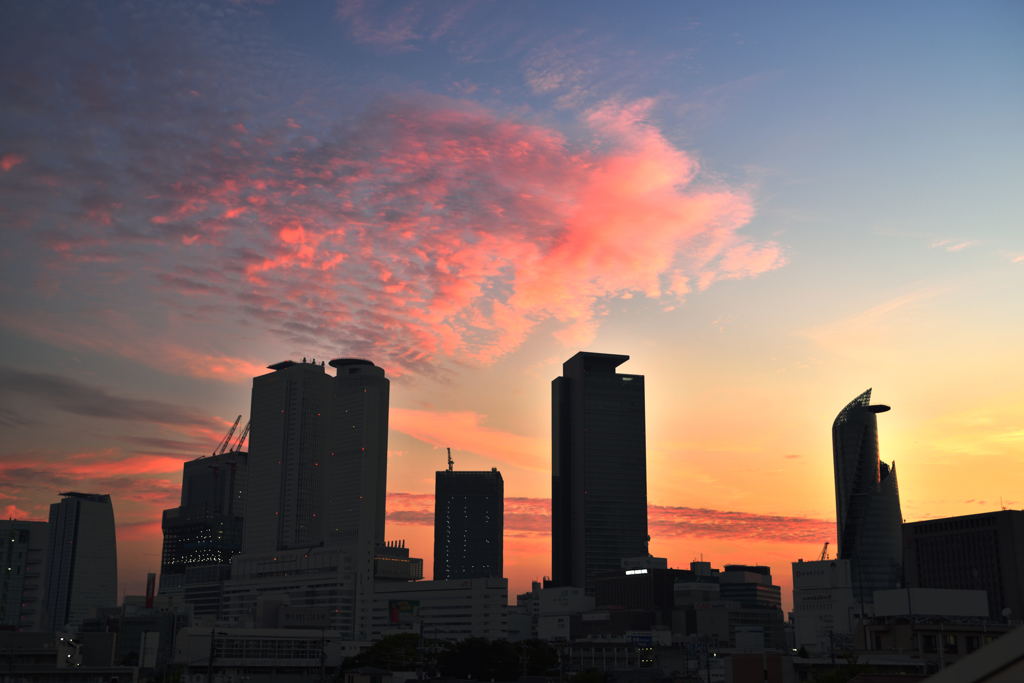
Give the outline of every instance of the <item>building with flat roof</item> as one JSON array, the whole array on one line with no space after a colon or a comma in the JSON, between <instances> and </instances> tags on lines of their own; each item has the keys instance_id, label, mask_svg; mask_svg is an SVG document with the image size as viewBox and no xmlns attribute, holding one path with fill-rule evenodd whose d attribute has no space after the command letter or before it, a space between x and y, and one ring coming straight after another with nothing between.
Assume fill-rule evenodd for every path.
<instances>
[{"instance_id":1,"label":"building with flat roof","mask_svg":"<svg viewBox=\"0 0 1024 683\"><path fill-rule=\"evenodd\" d=\"M854 598L850 574L850 561L838 558L813 561L800 561L792 563L793 590L793 608L792 619L794 627L795 646L815 655L833 654L852 648L854 630L860 615L860 605Z\"/></svg>"},{"instance_id":2,"label":"building with flat roof","mask_svg":"<svg viewBox=\"0 0 1024 683\"><path fill-rule=\"evenodd\" d=\"M48 536L48 524L44 522L12 520L0 520L0 567L7 569L0 584L0 625L26 631L39 630L43 613L43 594L45 574L45 564Z\"/></svg>"},{"instance_id":3,"label":"building with flat roof","mask_svg":"<svg viewBox=\"0 0 1024 683\"><path fill-rule=\"evenodd\" d=\"M160 581L160 594L181 594L187 603L192 604L197 616L218 617L220 584L228 576L231 558L241 552L247 487L247 452L231 451L189 461L184 464L180 506L163 511L162 522L163 540Z\"/></svg>"},{"instance_id":4,"label":"building with flat roof","mask_svg":"<svg viewBox=\"0 0 1024 683\"><path fill-rule=\"evenodd\" d=\"M435 477L434 560L433 580L444 580L470 578L501 577L503 570L503 480L499 471L494 467L489 471L437 471Z\"/></svg>"},{"instance_id":5,"label":"building with flat roof","mask_svg":"<svg viewBox=\"0 0 1024 683\"><path fill-rule=\"evenodd\" d=\"M61 494L61 501L50 505L43 627L44 632L76 628L83 619L94 615L99 608L115 607L117 603L117 559L114 516L110 495L69 492Z\"/></svg>"},{"instance_id":6,"label":"building with flat roof","mask_svg":"<svg viewBox=\"0 0 1024 683\"><path fill-rule=\"evenodd\" d=\"M884 405L871 405L871 389L868 389L845 406L836 417L832 428L836 502L838 558L850 560L852 586L855 599L869 605L875 591L899 587L902 580L901 513L895 463L887 464L879 459L877 414L891 409Z\"/></svg>"},{"instance_id":7,"label":"building with flat roof","mask_svg":"<svg viewBox=\"0 0 1024 683\"><path fill-rule=\"evenodd\" d=\"M389 390L390 384L383 369L363 359L337 358L328 364L337 370L334 377L327 374L324 363L285 361L268 366L272 372L253 378L247 498L242 553L232 560L232 576L225 588L226 617L239 624L262 590L279 590L293 601L320 601L332 611L332 623L352 638L362 638L369 632L376 550L384 546Z\"/></svg>"},{"instance_id":8,"label":"building with flat roof","mask_svg":"<svg viewBox=\"0 0 1024 683\"><path fill-rule=\"evenodd\" d=\"M374 594L372 639L376 640L385 636L407 632L419 633L425 638L437 640L462 640L469 638L503 639L507 637L508 625L507 621L508 583L506 578L489 577L443 581L395 582L380 582L375 585Z\"/></svg>"},{"instance_id":9,"label":"building with flat roof","mask_svg":"<svg viewBox=\"0 0 1024 683\"><path fill-rule=\"evenodd\" d=\"M564 363L562 375L552 381L552 584L558 586L577 586L592 594L597 576L620 570L622 559L648 556L644 376L617 373L616 368L630 358L625 355L579 352Z\"/></svg>"},{"instance_id":10,"label":"building with flat roof","mask_svg":"<svg viewBox=\"0 0 1024 683\"><path fill-rule=\"evenodd\" d=\"M903 525L904 570L906 585L910 587L983 590L987 592L989 616L1002 619L1004 610L1009 609L1010 620L1024 620L1024 510L1002 510L992 512L907 523Z\"/></svg>"}]
</instances>

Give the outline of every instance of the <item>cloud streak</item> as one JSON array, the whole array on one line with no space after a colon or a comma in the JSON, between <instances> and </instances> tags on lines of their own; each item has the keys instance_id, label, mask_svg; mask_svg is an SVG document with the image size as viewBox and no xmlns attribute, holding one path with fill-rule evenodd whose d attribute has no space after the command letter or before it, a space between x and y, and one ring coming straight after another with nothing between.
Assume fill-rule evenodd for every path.
<instances>
[{"instance_id":1,"label":"cloud streak","mask_svg":"<svg viewBox=\"0 0 1024 683\"><path fill-rule=\"evenodd\" d=\"M104 389L69 378L45 373L28 372L0 366L0 397L23 399L27 397L41 401L49 406L68 413L94 418L152 423L161 425L213 427L218 423L195 411L159 400L120 396L109 392Z\"/></svg>"},{"instance_id":2,"label":"cloud streak","mask_svg":"<svg viewBox=\"0 0 1024 683\"><path fill-rule=\"evenodd\" d=\"M648 505L649 530L652 537L688 537L743 540L772 541L782 543L818 543L834 538L835 526L833 521L819 519L678 506ZM506 532L515 534L549 536L551 531L550 500L545 498L506 497L504 515ZM428 494L392 493L388 497L388 520L402 524L419 525L434 525L433 496Z\"/></svg>"}]
</instances>

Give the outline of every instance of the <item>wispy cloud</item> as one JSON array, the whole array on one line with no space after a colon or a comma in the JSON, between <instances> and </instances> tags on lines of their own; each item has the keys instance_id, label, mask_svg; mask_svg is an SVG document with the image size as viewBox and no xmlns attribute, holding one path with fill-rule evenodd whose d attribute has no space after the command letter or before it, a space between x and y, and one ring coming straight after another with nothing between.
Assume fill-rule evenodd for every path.
<instances>
[{"instance_id":1,"label":"wispy cloud","mask_svg":"<svg viewBox=\"0 0 1024 683\"><path fill-rule=\"evenodd\" d=\"M676 506L648 505L649 528L652 536L667 537L681 536L726 539L747 539L788 543L819 543L834 538L835 524L828 520ZM505 499L505 529L513 532L546 536L551 532L550 500L545 498L510 497ZM433 495L398 492L388 495L388 519L399 523L417 525L434 525L433 511L434 499Z\"/></svg>"},{"instance_id":2,"label":"wispy cloud","mask_svg":"<svg viewBox=\"0 0 1024 683\"><path fill-rule=\"evenodd\" d=\"M41 401L52 407L65 412L92 418L145 422L163 425L214 427L218 422L191 409L157 400L117 395L97 386L87 384L70 378L44 373L28 372L0 366L0 397L23 399L28 397Z\"/></svg>"},{"instance_id":3,"label":"wispy cloud","mask_svg":"<svg viewBox=\"0 0 1024 683\"><path fill-rule=\"evenodd\" d=\"M944 239L933 242L930 246L933 248L941 248L948 252L957 252L968 248L977 245L979 241L973 240L962 240Z\"/></svg>"}]
</instances>

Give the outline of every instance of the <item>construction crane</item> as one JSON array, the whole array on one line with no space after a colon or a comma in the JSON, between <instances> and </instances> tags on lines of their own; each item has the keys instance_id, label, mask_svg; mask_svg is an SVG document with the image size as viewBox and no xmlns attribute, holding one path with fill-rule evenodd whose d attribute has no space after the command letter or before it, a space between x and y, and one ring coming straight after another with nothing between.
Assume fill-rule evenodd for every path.
<instances>
[{"instance_id":1,"label":"construction crane","mask_svg":"<svg viewBox=\"0 0 1024 683\"><path fill-rule=\"evenodd\" d=\"M251 422L251 418L246 424L231 450L233 452L237 452L241 451L250 432Z\"/></svg>"},{"instance_id":2,"label":"construction crane","mask_svg":"<svg viewBox=\"0 0 1024 683\"><path fill-rule=\"evenodd\" d=\"M211 455L218 455L225 452L240 421L241 415L239 414L223 439L219 443Z\"/></svg>"},{"instance_id":3,"label":"construction crane","mask_svg":"<svg viewBox=\"0 0 1024 683\"><path fill-rule=\"evenodd\" d=\"M829 541L826 541L822 549L819 559L819 561L829 560L828 551Z\"/></svg>"},{"instance_id":4,"label":"construction crane","mask_svg":"<svg viewBox=\"0 0 1024 683\"><path fill-rule=\"evenodd\" d=\"M453 471L454 462L451 456L451 449L449 446L447 449L447 458L448 470L449 472Z\"/></svg>"}]
</instances>

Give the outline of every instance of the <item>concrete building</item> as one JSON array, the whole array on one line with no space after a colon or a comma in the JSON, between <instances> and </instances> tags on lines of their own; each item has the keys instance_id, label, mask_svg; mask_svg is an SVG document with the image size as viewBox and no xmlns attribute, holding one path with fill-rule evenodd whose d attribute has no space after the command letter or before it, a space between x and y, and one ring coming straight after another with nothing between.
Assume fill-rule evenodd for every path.
<instances>
[{"instance_id":1,"label":"concrete building","mask_svg":"<svg viewBox=\"0 0 1024 683\"><path fill-rule=\"evenodd\" d=\"M648 556L644 376L615 373L615 369L630 356L581 352L563 363L563 375L552 381L552 581L554 585L581 587L592 594L596 577L620 569L623 558Z\"/></svg>"},{"instance_id":2,"label":"concrete building","mask_svg":"<svg viewBox=\"0 0 1024 683\"><path fill-rule=\"evenodd\" d=\"M218 618L223 581L228 577L231 557L241 552L247 488L247 452L232 451L188 461L184 465L180 507L164 510L162 520L163 542L160 582L160 595L180 595L185 602L193 606L196 616Z\"/></svg>"},{"instance_id":3,"label":"concrete building","mask_svg":"<svg viewBox=\"0 0 1024 683\"><path fill-rule=\"evenodd\" d=\"M269 366L272 372L253 379L248 477L249 491L246 507L242 554L233 558L231 579L224 587L225 617L232 623L245 622L245 609L254 608L261 593L276 592L296 604L317 602L331 610L333 624L350 638L365 638L370 630L376 549L384 546L389 385L383 369L366 360L341 358L329 361L337 376L328 376L323 363L286 361Z\"/></svg>"},{"instance_id":4,"label":"concrete building","mask_svg":"<svg viewBox=\"0 0 1024 683\"><path fill-rule=\"evenodd\" d=\"M843 408L837 416L832 427L837 520L838 558L850 560L852 584L855 598L860 602L871 603L873 591L899 587L902 579L901 513L895 463L891 465L879 460L877 414L891 409L884 405L870 405L872 389L868 389Z\"/></svg>"},{"instance_id":5,"label":"concrete building","mask_svg":"<svg viewBox=\"0 0 1024 683\"><path fill-rule=\"evenodd\" d=\"M311 548L302 550L287 550L268 555L238 555L233 559L231 579L224 584L220 623L240 628L252 628L260 623L261 606L269 601L275 604L286 604L293 608L319 609L323 611L327 627L340 632L350 639L356 639L357 623L357 601L372 595L372 581L356 570L356 559L354 554L338 548Z\"/></svg>"},{"instance_id":6,"label":"concrete building","mask_svg":"<svg viewBox=\"0 0 1024 683\"><path fill-rule=\"evenodd\" d=\"M86 617L93 616L97 609L117 606L117 559L113 508L109 495L69 492L60 494L63 500L50 506L43 630L52 631L75 628Z\"/></svg>"},{"instance_id":7,"label":"concrete building","mask_svg":"<svg viewBox=\"0 0 1024 683\"><path fill-rule=\"evenodd\" d=\"M829 559L809 562L800 561L792 563L793 589L793 613L795 648L804 648L810 655L823 655L850 649L856 624L859 618L860 608L853 595L849 560Z\"/></svg>"},{"instance_id":8,"label":"concrete building","mask_svg":"<svg viewBox=\"0 0 1024 683\"><path fill-rule=\"evenodd\" d=\"M382 545L377 546L374 557L374 582L391 581L417 581L423 579L423 559L411 557L409 549L405 547L404 541L390 541Z\"/></svg>"},{"instance_id":9,"label":"concrete building","mask_svg":"<svg viewBox=\"0 0 1024 683\"><path fill-rule=\"evenodd\" d=\"M43 612L43 597L48 529L48 523L13 520L2 520L0 524L0 578L0 626L12 627L18 630L31 631L40 629Z\"/></svg>"},{"instance_id":10,"label":"concrete building","mask_svg":"<svg viewBox=\"0 0 1024 683\"><path fill-rule=\"evenodd\" d=\"M442 640L461 640L469 638L505 639L507 634L508 583L506 578L476 578L446 581L394 582L378 583L374 588L372 640L376 640L388 635L409 632L422 634L426 638Z\"/></svg>"},{"instance_id":11,"label":"concrete building","mask_svg":"<svg viewBox=\"0 0 1024 683\"><path fill-rule=\"evenodd\" d=\"M503 480L499 471L494 467L489 471L455 471L451 469L436 472L435 483L434 557L433 580L447 580L473 578L501 577L503 570Z\"/></svg>"},{"instance_id":12,"label":"concrete building","mask_svg":"<svg viewBox=\"0 0 1024 683\"><path fill-rule=\"evenodd\" d=\"M346 640L340 632L318 629L275 629L211 628L188 627L181 630L177 637L174 661L183 671L181 680L185 683L197 683L237 681L276 683L306 683L317 680L328 680L346 658L358 654L358 644Z\"/></svg>"},{"instance_id":13,"label":"concrete building","mask_svg":"<svg viewBox=\"0 0 1024 683\"><path fill-rule=\"evenodd\" d=\"M269 366L272 372L253 379L249 468L250 497L246 512L244 553L257 554L318 546L360 548L369 566L375 545L384 542L389 384L383 370L365 359L334 359L329 364L338 371L334 378L326 374L322 363L286 361Z\"/></svg>"},{"instance_id":14,"label":"concrete building","mask_svg":"<svg viewBox=\"0 0 1024 683\"><path fill-rule=\"evenodd\" d=\"M906 585L910 587L985 590L988 596L989 616L1002 619L1004 609L1009 609L1009 619L1019 621L1024 619L1024 510L1004 510L992 512L908 523L903 525L904 570Z\"/></svg>"}]
</instances>

